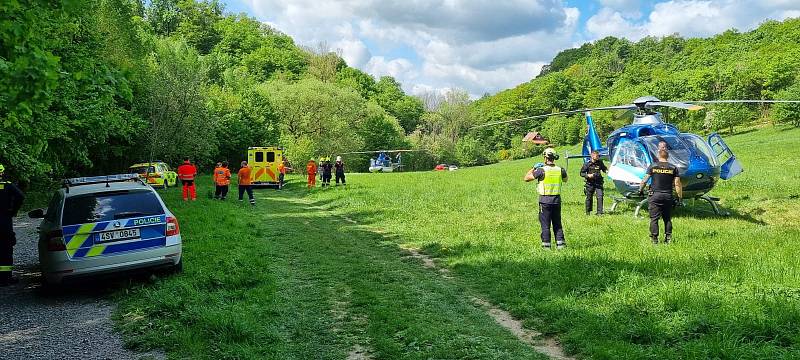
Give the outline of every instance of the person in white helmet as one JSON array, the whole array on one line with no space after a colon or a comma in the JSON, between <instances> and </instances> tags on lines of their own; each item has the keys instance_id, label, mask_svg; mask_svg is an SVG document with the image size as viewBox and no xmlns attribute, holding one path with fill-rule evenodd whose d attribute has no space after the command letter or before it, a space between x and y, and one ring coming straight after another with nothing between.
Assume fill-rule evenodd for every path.
<instances>
[{"instance_id":1,"label":"person in white helmet","mask_svg":"<svg viewBox=\"0 0 800 360\"><path fill-rule=\"evenodd\" d=\"M561 217L561 192L562 184L567 181L567 175L566 170L554 164L558 157L554 149L548 147L543 153L545 164L538 163L525 175L524 181L529 182L534 180L538 181L537 191L539 195L539 217L541 228L541 234L542 246L546 249L551 249L551 228L557 242L557 248L562 249L566 246Z\"/></svg>"},{"instance_id":2,"label":"person in white helmet","mask_svg":"<svg viewBox=\"0 0 800 360\"><path fill-rule=\"evenodd\" d=\"M342 185L346 185L345 178L344 164L341 156L337 156L336 161L334 165L335 171L335 178L336 186L338 186L341 179L341 181Z\"/></svg>"}]
</instances>

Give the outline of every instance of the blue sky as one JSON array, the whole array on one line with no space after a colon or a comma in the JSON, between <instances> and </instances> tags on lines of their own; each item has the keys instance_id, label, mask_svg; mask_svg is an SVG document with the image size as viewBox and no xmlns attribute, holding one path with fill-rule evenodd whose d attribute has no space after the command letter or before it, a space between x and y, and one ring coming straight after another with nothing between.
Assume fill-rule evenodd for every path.
<instances>
[{"instance_id":1,"label":"blue sky","mask_svg":"<svg viewBox=\"0 0 800 360\"><path fill-rule=\"evenodd\" d=\"M594 0L406 0L402 1L370 0L224 0L227 12L244 12L292 36L301 45L316 47L323 43L332 50L338 50L348 63L375 76L390 75L395 77L409 93L441 92L454 88L464 89L475 97L509 88L533 78L559 51L610 35L637 40L645 36L663 36L677 33L687 37L707 37L731 28L750 30L767 19L782 20L789 17L800 17L800 0L773 0L751 1L721 0Z\"/></svg>"}]
</instances>

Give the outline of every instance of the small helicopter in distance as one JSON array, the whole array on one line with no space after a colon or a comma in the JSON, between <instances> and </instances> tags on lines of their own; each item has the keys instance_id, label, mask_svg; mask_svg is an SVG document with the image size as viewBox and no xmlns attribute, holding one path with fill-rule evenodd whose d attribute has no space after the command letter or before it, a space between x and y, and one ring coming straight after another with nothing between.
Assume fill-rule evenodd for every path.
<instances>
[{"instance_id":1,"label":"small helicopter in distance","mask_svg":"<svg viewBox=\"0 0 800 360\"><path fill-rule=\"evenodd\" d=\"M658 107L669 107L693 111L703 109L702 104L763 103L800 103L794 100L736 100L680 101L674 102L662 101L652 96L646 96L635 99L631 104L572 110L489 123L473 127L478 128L552 116L585 113L588 130L583 142L582 154L568 158L582 158L587 162L592 151L598 151L601 157L610 160L608 175L622 197L615 197L611 210L614 211L620 202L638 202L635 212L636 217L647 200L646 196L638 195L638 190L647 169L656 160L659 146L666 146L669 151L669 162L678 168L683 188L684 198L704 200L710 204L715 214L722 214L718 205L719 198L708 195L720 179L728 180L741 173L743 169L733 152L718 134L714 133L705 138L693 133L682 133L676 126L663 122L661 113L653 110ZM591 111L628 110L634 112L632 123L615 130L608 137L604 148L594 125Z\"/></svg>"},{"instance_id":2,"label":"small helicopter in distance","mask_svg":"<svg viewBox=\"0 0 800 360\"><path fill-rule=\"evenodd\" d=\"M402 161L402 153L407 152L412 152L423 151L421 150L399 149L401 150L386 150L364 151L349 152L343 153L340 155L357 154L378 154L377 158L371 158L370 161L369 171L373 173L382 172L389 173L387 172L401 171L403 166ZM395 153L395 160L394 163L388 153Z\"/></svg>"}]
</instances>

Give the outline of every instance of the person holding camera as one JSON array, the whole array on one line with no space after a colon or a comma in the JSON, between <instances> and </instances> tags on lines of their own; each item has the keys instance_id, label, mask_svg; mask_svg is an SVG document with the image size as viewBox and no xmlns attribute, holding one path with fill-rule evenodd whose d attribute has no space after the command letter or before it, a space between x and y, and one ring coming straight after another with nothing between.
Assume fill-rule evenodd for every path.
<instances>
[{"instance_id":1,"label":"person holding camera","mask_svg":"<svg viewBox=\"0 0 800 360\"><path fill-rule=\"evenodd\" d=\"M524 176L524 181L529 182L534 180L538 180L537 190L539 197L539 219L541 227L541 234L542 246L546 249L551 249L551 229L556 240L558 249L562 249L566 246L561 217L561 195L562 184L568 180L567 170L555 165L555 161L559 158L553 148L546 148L543 154L545 163L538 163Z\"/></svg>"}]
</instances>

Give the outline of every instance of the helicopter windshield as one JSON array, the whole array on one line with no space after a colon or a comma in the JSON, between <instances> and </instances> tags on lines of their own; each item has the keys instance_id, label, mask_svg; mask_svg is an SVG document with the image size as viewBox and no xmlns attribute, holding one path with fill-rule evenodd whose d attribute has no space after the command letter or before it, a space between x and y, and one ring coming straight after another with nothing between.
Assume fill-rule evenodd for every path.
<instances>
[{"instance_id":1,"label":"helicopter windshield","mask_svg":"<svg viewBox=\"0 0 800 360\"><path fill-rule=\"evenodd\" d=\"M649 159L648 159L644 149L641 145L633 141L624 141L619 146L615 154L612 164L623 164L634 168L645 169L649 166Z\"/></svg>"},{"instance_id":2,"label":"helicopter windshield","mask_svg":"<svg viewBox=\"0 0 800 360\"><path fill-rule=\"evenodd\" d=\"M714 155L709 145L701 138L694 134L690 134L686 133L679 135L683 140L692 147L697 157L699 157L703 160L710 165L715 167L718 166L717 158Z\"/></svg>"},{"instance_id":3,"label":"helicopter windshield","mask_svg":"<svg viewBox=\"0 0 800 360\"><path fill-rule=\"evenodd\" d=\"M644 143L653 159L657 159L658 149L658 144L662 141L666 142L669 153L668 162L682 170L688 169L689 165L691 152L685 141L674 135L655 135L642 137L639 139Z\"/></svg>"}]
</instances>

